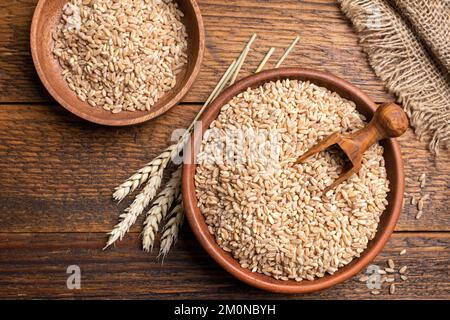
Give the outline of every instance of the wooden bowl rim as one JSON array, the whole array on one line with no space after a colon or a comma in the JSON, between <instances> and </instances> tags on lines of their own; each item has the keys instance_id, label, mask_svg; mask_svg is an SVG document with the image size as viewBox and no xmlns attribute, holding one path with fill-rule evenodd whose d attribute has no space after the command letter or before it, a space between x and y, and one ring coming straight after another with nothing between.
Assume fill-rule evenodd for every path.
<instances>
[{"instance_id":1,"label":"wooden bowl rim","mask_svg":"<svg viewBox=\"0 0 450 320\"><path fill-rule=\"evenodd\" d=\"M127 119L120 119L100 117L99 116L84 112L75 105L66 102L60 93L54 87L53 82L43 69L41 65L41 58L37 51L38 47L37 43L41 36L38 32L38 27L42 16L42 12L47 2L52 0L39 0L34 12L32 19L30 34L30 45L33 62L38 75L45 88L58 103L67 110L81 118L94 123L110 126L124 126L142 123L155 118L164 113L181 101L193 84L198 75L203 60L205 47L205 31L201 12L196 0L187 0L192 7L194 12L196 22L196 27L199 37L198 42L199 50L193 66L192 71L187 77L186 84L166 103L156 111L149 111L142 115Z\"/></svg>"},{"instance_id":2,"label":"wooden bowl rim","mask_svg":"<svg viewBox=\"0 0 450 320\"><path fill-rule=\"evenodd\" d=\"M390 204L390 212L386 209L382 214L388 214L386 223L383 229L379 228L373 242L362 254L359 258L354 259L350 264L339 269L335 274L311 281L304 280L299 283L293 280L285 281L280 280L242 268L232 256L219 247L209 232L203 217L197 205L197 200L195 192L194 178L196 165L194 163L194 138L191 134L191 153L185 156L190 160L190 164L183 164L182 182L183 200L187 219L196 238L211 257L224 269L243 282L255 287L271 292L282 293L307 293L322 290L342 282L357 274L375 258L383 248L393 231L400 214L403 200L404 186L404 174L401 153L399 143L394 139L390 139L385 142L392 147L394 172L396 172L396 185L389 185L394 196ZM261 83L277 79L302 77L307 78L314 84L314 80L323 81L346 91L353 97L357 97L373 114L377 105L362 91L350 83L329 73L310 69L296 68L280 68L264 71L243 79L223 91L211 104L201 118L203 133L215 118L214 114L234 96L250 87L254 87Z\"/></svg>"}]
</instances>

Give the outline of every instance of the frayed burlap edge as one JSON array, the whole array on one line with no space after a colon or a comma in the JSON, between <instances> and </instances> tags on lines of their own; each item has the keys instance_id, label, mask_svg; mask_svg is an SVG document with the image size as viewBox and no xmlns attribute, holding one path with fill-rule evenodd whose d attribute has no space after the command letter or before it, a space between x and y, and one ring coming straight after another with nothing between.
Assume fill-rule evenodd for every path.
<instances>
[{"instance_id":1,"label":"frayed burlap edge","mask_svg":"<svg viewBox=\"0 0 450 320\"><path fill-rule=\"evenodd\" d=\"M369 62L377 75L386 83L387 89L396 95L398 102L402 104L418 137L429 139L429 147L431 151L437 154L442 147L448 148L450 132L450 87L448 77L433 61L426 49L391 6L380 0L339 0L343 12L352 22L360 36L360 42L364 50L368 54Z\"/></svg>"}]
</instances>

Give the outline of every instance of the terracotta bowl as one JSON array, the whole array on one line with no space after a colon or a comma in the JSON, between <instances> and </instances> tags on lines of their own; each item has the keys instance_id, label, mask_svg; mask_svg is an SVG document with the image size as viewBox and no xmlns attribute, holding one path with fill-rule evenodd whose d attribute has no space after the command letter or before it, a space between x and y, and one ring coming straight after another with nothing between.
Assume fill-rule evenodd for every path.
<instances>
[{"instance_id":1,"label":"terracotta bowl","mask_svg":"<svg viewBox=\"0 0 450 320\"><path fill-rule=\"evenodd\" d=\"M195 0L180 0L176 1L184 15L183 22L187 29L188 37L188 61L186 67L177 77L177 85L157 101L150 111L121 112L116 115L99 107L92 107L87 102L82 102L68 86L61 74L61 67L52 53L53 43L52 34L60 20L62 13L62 8L69 0L40 0L37 5L34 14L31 29L30 42L33 61L40 79L50 94L65 108L76 115L89 121L104 125L119 126L137 124L157 117L178 103L191 87L199 71L203 57L205 40L203 22L199 8Z\"/></svg>"},{"instance_id":2,"label":"terracotta bowl","mask_svg":"<svg viewBox=\"0 0 450 320\"><path fill-rule=\"evenodd\" d=\"M312 281L303 280L302 282L277 280L271 277L258 273L253 273L247 269L241 267L236 259L217 245L214 238L209 232L203 217L197 205L197 199L195 193L194 178L196 167L194 160L197 155L192 152L186 156L190 164L184 164L182 182L184 204L187 218L196 237L202 246L215 261L227 271L240 280L255 287L269 291L283 293L306 293L324 289L344 281L355 275L371 262L383 248L393 231L401 210L404 188L404 176L402 160L399 144L394 138L382 141L387 172L391 190L388 195L389 205L381 217L377 233L374 239L370 241L368 247L359 258L355 259L349 264L339 269L335 274L325 276ZM244 91L249 87L256 87L266 82L287 78L291 79L308 80L313 83L327 88L356 103L358 111L370 119L376 109L376 105L369 97L356 87L346 81L328 73L313 70L294 68L281 68L266 71L245 78L227 89L215 99L201 118L203 132L207 129L212 121L217 117L222 106L239 93ZM194 148L194 144L198 145L202 142L191 137L191 150L199 150Z\"/></svg>"}]
</instances>

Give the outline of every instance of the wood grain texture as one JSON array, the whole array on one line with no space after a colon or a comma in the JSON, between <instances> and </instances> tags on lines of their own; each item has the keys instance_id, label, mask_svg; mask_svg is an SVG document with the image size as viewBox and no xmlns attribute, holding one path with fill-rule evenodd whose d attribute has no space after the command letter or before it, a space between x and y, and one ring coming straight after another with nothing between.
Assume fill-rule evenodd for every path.
<instances>
[{"instance_id":1,"label":"wood grain texture","mask_svg":"<svg viewBox=\"0 0 450 320\"><path fill-rule=\"evenodd\" d=\"M3 232L106 232L116 223L118 214L133 199L127 199L118 206L111 199L112 189L169 145L172 132L176 129L186 128L201 106L195 105L179 105L160 117L143 125L127 128L112 128L93 125L73 116L58 106L26 105L10 105L0 107L0 191L0 223ZM419 195L420 191L418 179L422 172L427 172L427 186L420 192L430 194L431 199L426 203L423 217L419 220L414 219L418 209L407 201L396 230L411 231L450 231L448 216L450 204L450 169L448 165L449 157L444 154L435 162L427 150L425 143L418 142L410 130L400 140L404 157L407 193ZM140 223L133 230L140 231Z\"/></svg>"},{"instance_id":2,"label":"wood grain texture","mask_svg":"<svg viewBox=\"0 0 450 320\"><path fill-rule=\"evenodd\" d=\"M246 286L233 278L212 261L210 257L199 247L186 225L181 234L181 238L162 265L156 259L156 254L146 254L138 249L138 234L133 234L115 248L101 252L105 237L101 234L0 234L0 298L81 298L192 299L319 299L433 299L445 299L450 292L450 284L448 280L448 269L450 238L447 233L434 233L430 235L418 233L403 233L394 235L383 252L374 263L382 268L386 267L386 259L391 258L396 262L397 268L407 264L407 282L402 281L396 276L397 295L389 295L387 283L383 285L378 296L371 295L365 283L358 282L359 276L322 292L302 295L290 295L272 294ZM78 265L81 270L81 290L67 290L66 285L67 275L66 270L69 265ZM399 257L399 252L404 248L408 248L407 254Z\"/></svg>"},{"instance_id":3,"label":"wood grain texture","mask_svg":"<svg viewBox=\"0 0 450 320\"><path fill-rule=\"evenodd\" d=\"M199 0L206 30L206 49L204 62L199 77L183 102L196 102L205 101L209 93L226 68L239 54L244 44L253 33L257 32L259 36L242 70L242 75L247 75L253 72L269 48L273 46L277 49L267 65L272 67L296 35L300 35L301 39L298 45L283 65L313 68L331 72L348 80L359 87L377 101L384 101L391 98L385 91L382 83L375 75L371 69L364 54L358 45L356 34L334 1L315 0L309 1L287 0L266 1L262 0L237 0L222 2L214 0ZM1 0L0 5L0 78L0 102L42 102L52 101L38 79L31 58L29 44L29 35L32 15L38 0Z\"/></svg>"},{"instance_id":4,"label":"wood grain texture","mask_svg":"<svg viewBox=\"0 0 450 320\"><path fill-rule=\"evenodd\" d=\"M259 36L241 75L246 75L253 71L270 46L278 48L268 65L272 66L297 33L302 39L285 64L330 71L360 87L376 101L383 102L392 98L371 70L349 23L332 0L299 1L295 0L231 0L224 2L213 0L199 0L206 28L207 46L204 63L198 79L184 101L188 103L177 106L162 116L142 125L124 128L111 128L90 124L70 114L52 101L36 76L29 51L29 34L31 19L37 0L1 0L0 6L0 173L0 298L125 298L154 299L195 298L358 299L414 299L449 299L450 224L448 216L450 212L450 155L448 151L436 159L426 150L426 143L417 141L410 129L400 140L405 166L407 200L394 235L375 263L384 267L387 258L393 258L397 265L409 265L408 282L398 284L396 296L389 295L385 286L380 296L372 296L366 287L355 278L328 290L313 294L289 296L268 294L242 284L218 267L201 248L186 224L176 246L161 266L156 259L156 254L145 254L140 249L139 233L141 229L140 220L124 240L108 251L101 251L107 238L105 234L116 222L121 211L132 199L118 205L110 199L113 188L169 145L174 130L185 128L194 117L200 106L195 102L203 101L227 66L238 54L252 33L257 32ZM77 291L66 290L66 267L73 264L80 265L82 272L82 289ZM416 221L417 208L409 203L411 194L418 196L429 194L422 219ZM424 171L427 175L426 188L419 188L418 178ZM405 256L397 256L404 247L408 250Z\"/></svg>"}]
</instances>

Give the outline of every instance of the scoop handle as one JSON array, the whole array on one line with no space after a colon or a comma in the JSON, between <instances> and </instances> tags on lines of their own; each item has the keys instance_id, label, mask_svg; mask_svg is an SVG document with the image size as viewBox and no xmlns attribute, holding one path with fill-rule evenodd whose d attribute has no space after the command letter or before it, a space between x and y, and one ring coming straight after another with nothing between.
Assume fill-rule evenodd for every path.
<instances>
[{"instance_id":1,"label":"scoop handle","mask_svg":"<svg viewBox=\"0 0 450 320\"><path fill-rule=\"evenodd\" d=\"M372 145L378 141L387 138L392 138L400 136L408 129L408 120L406 115L402 108L393 102L389 102L380 105L377 109L372 119L368 125L352 134L345 139L348 148L351 149L351 153L355 156L359 155L360 156Z\"/></svg>"},{"instance_id":2,"label":"scoop handle","mask_svg":"<svg viewBox=\"0 0 450 320\"><path fill-rule=\"evenodd\" d=\"M393 102L389 102L383 104L379 106L374 115L370 123L374 125L377 129L378 133L378 140L389 138L399 137L407 130L408 126L408 120L406 115L402 108Z\"/></svg>"}]
</instances>

